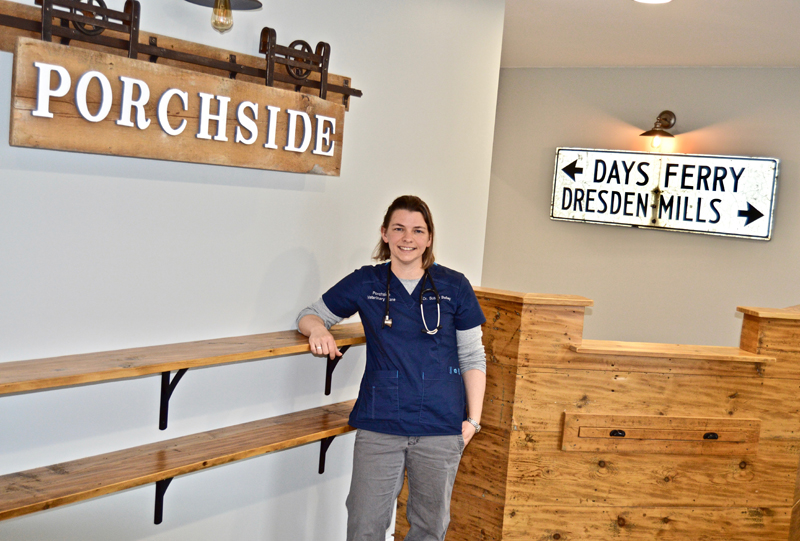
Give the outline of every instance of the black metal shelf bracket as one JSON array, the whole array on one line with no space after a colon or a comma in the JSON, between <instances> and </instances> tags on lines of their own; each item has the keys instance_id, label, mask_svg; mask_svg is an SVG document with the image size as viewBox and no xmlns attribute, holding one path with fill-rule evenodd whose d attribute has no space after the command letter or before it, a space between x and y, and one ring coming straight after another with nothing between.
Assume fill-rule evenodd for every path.
<instances>
[{"instance_id":1,"label":"black metal shelf bracket","mask_svg":"<svg viewBox=\"0 0 800 541\"><path fill-rule=\"evenodd\" d=\"M336 436L330 436L320 440L321 446L320 450L319 467L318 473L323 474L325 470L325 464L326 454L329 448L335 437Z\"/></svg>"},{"instance_id":2,"label":"black metal shelf bracket","mask_svg":"<svg viewBox=\"0 0 800 541\"><path fill-rule=\"evenodd\" d=\"M347 345L340 348L341 355L336 357L333 359L328 358L327 361L326 373L325 392L325 396L331 395L332 377L333 372L346 351L351 347Z\"/></svg>"},{"instance_id":3,"label":"black metal shelf bracket","mask_svg":"<svg viewBox=\"0 0 800 541\"><path fill-rule=\"evenodd\" d=\"M162 523L163 515L163 507L164 495L173 478L168 478L156 482L155 486L156 490L155 504L154 523L157 525Z\"/></svg>"},{"instance_id":4,"label":"black metal shelf bracket","mask_svg":"<svg viewBox=\"0 0 800 541\"><path fill-rule=\"evenodd\" d=\"M166 430L168 423L168 417L169 401L178 383L185 373L187 372L188 368L184 368L177 371L177 372L170 382L171 371L162 372L160 404L160 409L159 430Z\"/></svg>"},{"instance_id":5,"label":"black metal shelf bracket","mask_svg":"<svg viewBox=\"0 0 800 541\"><path fill-rule=\"evenodd\" d=\"M170 477L155 482L155 497L154 524L161 524L163 520L163 516L164 496L170 484L174 478ZM319 465L318 474L324 474L325 468L326 455L329 448L336 436L330 436L320 440L320 445Z\"/></svg>"}]
</instances>

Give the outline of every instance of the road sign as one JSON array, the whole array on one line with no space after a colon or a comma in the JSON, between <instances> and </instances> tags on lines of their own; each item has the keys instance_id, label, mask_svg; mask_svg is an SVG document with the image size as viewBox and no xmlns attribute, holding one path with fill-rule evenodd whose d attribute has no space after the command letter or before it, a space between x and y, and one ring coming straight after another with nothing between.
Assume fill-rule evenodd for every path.
<instances>
[{"instance_id":1,"label":"road sign","mask_svg":"<svg viewBox=\"0 0 800 541\"><path fill-rule=\"evenodd\" d=\"M639 227L766 240L771 238L774 202L779 166L779 159L723 156L654 153L565 148L557 148L551 214L551 219L635 227Z\"/></svg>"}]
</instances>

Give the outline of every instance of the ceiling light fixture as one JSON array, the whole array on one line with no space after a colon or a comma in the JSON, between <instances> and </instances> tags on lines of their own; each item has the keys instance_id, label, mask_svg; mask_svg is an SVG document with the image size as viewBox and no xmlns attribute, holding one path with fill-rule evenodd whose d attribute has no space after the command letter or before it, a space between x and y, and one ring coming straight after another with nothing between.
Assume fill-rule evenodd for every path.
<instances>
[{"instance_id":1,"label":"ceiling light fixture","mask_svg":"<svg viewBox=\"0 0 800 541\"><path fill-rule=\"evenodd\" d=\"M672 0L635 0L636 2L650 4L662 4L670 2Z\"/></svg>"},{"instance_id":2,"label":"ceiling light fixture","mask_svg":"<svg viewBox=\"0 0 800 541\"><path fill-rule=\"evenodd\" d=\"M232 10L253 10L261 8L263 4L258 0L185 0L188 2L206 7L212 7L211 26L220 33L224 33L232 28L233 22Z\"/></svg>"},{"instance_id":3,"label":"ceiling light fixture","mask_svg":"<svg viewBox=\"0 0 800 541\"><path fill-rule=\"evenodd\" d=\"M661 139L665 137L672 138L675 136L666 131L674 126L676 121L676 117L674 113L668 110L665 110L660 113L657 118L652 129L640 134L640 136L647 137L653 137L651 144L653 148L659 148L661 144Z\"/></svg>"}]
</instances>

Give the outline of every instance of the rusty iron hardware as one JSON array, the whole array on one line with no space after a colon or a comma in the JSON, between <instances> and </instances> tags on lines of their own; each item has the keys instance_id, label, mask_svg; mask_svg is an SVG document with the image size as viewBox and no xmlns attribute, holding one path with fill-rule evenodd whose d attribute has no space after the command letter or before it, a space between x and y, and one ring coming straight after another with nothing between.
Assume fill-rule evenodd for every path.
<instances>
[{"instance_id":1,"label":"rusty iron hardware","mask_svg":"<svg viewBox=\"0 0 800 541\"><path fill-rule=\"evenodd\" d=\"M147 55L149 61L155 63L160 58L201 66L227 72L232 79L241 74L264 79L266 86L274 86L275 81L292 85L298 92L305 88L318 90L321 98L326 99L328 91L343 94L343 104L347 107L350 97L362 97L361 90L352 88L347 80L341 86L328 83L328 69L330 57L330 45L319 41L313 53L310 45L302 40L296 40L287 47L277 44L275 30L266 27L261 31L260 51L266 58L265 69L237 64L235 55L229 55L229 61L215 59L189 53L158 47L157 38L150 37L147 44L139 42L141 8L139 0L126 0L123 11L109 10L104 0L34 0L35 4L42 7L41 22L12 16L0 15L0 26L4 26L39 33L43 41L52 42L54 37L59 38L61 44L68 45L72 41L86 42L114 49L127 51L129 58L138 59L139 54ZM124 34L124 39L103 34L107 30ZM319 73L319 81L309 79L312 72ZM276 63L286 68L280 72L276 71Z\"/></svg>"},{"instance_id":2,"label":"rusty iron hardware","mask_svg":"<svg viewBox=\"0 0 800 541\"><path fill-rule=\"evenodd\" d=\"M234 54L230 54L229 56L229 60L232 64L236 64L236 55ZM237 72L233 71L231 71L229 75L230 79L235 79L237 75Z\"/></svg>"},{"instance_id":3,"label":"rusty iron hardware","mask_svg":"<svg viewBox=\"0 0 800 541\"><path fill-rule=\"evenodd\" d=\"M153 47L157 47L158 46L157 41L157 37L153 36L152 36L150 37L149 38L149 45ZM152 63L156 63L158 59L158 56L152 55L149 56L149 61Z\"/></svg>"},{"instance_id":4,"label":"rusty iron hardware","mask_svg":"<svg viewBox=\"0 0 800 541\"><path fill-rule=\"evenodd\" d=\"M313 53L310 45L305 40L294 40L288 47L277 44L276 30L266 27L261 31L259 53L264 55L266 59L266 66L265 85L273 86L275 80L295 85L295 89L299 91L304 86L319 88L319 97L325 100L329 89L347 96L361 97L361 92L350 88L346 85L340 86L328 85L328 69L330 57L330 44L319 41ZM308 80L312 72L320 73L319 82ZM281 73L276 71L276 64L284 65L286 74Z\"/></svg>"},{"instance_id":5,"label":"rusty iron hardware","mask_svg":"<svg viewBox=\"0 0 800 541\"><path fill-rule=\"evenodd\" d=\"M5 17L0 20L0 24L13 27L40 32L42 41L52 42L54 37L60 38L60 43L66 45L76 40L128 51L128 58L138 59L139 42L140 3L135 0L126 0L123 11L116 11L107 8L104 0L88 0L84 2L77 0L35 0L35 4L42 7L41 23L34 23L35 28L30 28L29 24L14 24L23 21L15 17ZM128 40L107 37L102 35L105 29L127 34ZM54 25L54 19L59 19L59 25ZM13 19L8 22L2 19Z\"/></svg>"},{"instance_id":6,"label":"rusty iron hardware","mask_svg":"<svg viewBox=\"0 0 800 541\"><path fill-rule=\"evenodd\" d=\"M75 19L74 24L76 29L87 35L99 35L104 31L103 27ZM88 16L93 19L96 19L95 13L90 9L84 9L80 10L74 7L70 7L70 12L76 15L79 10L82 16ZM91 6L93 3L97 3L99 7L107 9L107 6L103 0L90 0L86 3ZM104 14L100 13L100 20L107 22L108 20L108 16ZM66 19L62 19L62 26L66 26Z\"/></svg>"}]
</instances>

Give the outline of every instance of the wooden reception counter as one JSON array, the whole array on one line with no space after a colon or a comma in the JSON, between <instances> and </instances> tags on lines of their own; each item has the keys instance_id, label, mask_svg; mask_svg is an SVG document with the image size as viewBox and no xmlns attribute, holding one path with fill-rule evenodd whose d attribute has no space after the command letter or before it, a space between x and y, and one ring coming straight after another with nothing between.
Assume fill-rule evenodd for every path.
<instances>
[{"instance_id":1,"label":"wooden reception counter","mask_svg":"<svg viewBox=\"0 0 800 541\"><path fill-rule=\"evenodd\" d=\"M791 513L799 499L796 485L800 452L800 309L738 308L744 315L740 347L695 346L582 340L584 309L593 302L583 297L527 294L475 288L488 322L483 327L487 358L487 388L481 432L466 449L455 485L448 540L560 541L645 540L800 540L800 520ZM405 491L399 501L397 531L405 535Z\"/></svg>"}]
</instances>

